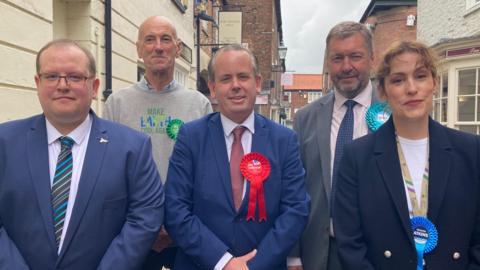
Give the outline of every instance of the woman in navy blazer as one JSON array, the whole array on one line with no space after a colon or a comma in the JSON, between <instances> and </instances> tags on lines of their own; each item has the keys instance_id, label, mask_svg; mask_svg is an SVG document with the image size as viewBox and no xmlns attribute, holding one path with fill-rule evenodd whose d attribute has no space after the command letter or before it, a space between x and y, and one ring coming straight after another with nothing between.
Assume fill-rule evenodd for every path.
<instances>
[{"instance_id":1,"label":"woman in navy blazer","mask_svg":"<svg viewBox=\"0 0 480 270\"><path fill-rule=\"evenodd\" d=\"M423 44L410 41L395 43L381 59L377 74L380 96L387 101L392 111L392 117L377 131L347 145L340 165L334 214L335 234L338 241L340 259L345 270L368 270L372 269L403 270L425 269L430 270L480 269L480 201L479 190L480 148L478 136L444 127L430 118L433 96L437 88L437 72L432 52ZM415 247L426 244L421 241L426 239L427 253ZM435 227L438 238L435 242L435 232Z\"/></svg>"}]
</instances>

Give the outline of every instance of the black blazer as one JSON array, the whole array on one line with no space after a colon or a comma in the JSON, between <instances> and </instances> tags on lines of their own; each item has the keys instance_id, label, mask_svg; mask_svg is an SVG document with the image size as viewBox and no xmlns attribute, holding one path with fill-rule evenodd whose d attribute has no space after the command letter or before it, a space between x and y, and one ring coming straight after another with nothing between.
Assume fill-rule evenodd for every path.
<instances>
[{"instance_id":1,"label":"black blazer","mask_svg":"<svg viewBox=\"0 0 480 270\"><path fill-rule=\"evenodd\" d=\"M340 259L345 270L383 269L388 270L415 270L417 258L411 228L406 196L397 152L393 121L391 119L376 132L359 139L346 146L343 158L340 164L334 215L335 232L338 242ZM424 256L427 270L480 269L480 203L479 199L480 149L479 137L474 135L447 128L430 119L429 124L429 145L430 149L429 166L429 184L428 217L436 226L439 236L438 245L432 252Z\"/></svg>"}]
</instances>

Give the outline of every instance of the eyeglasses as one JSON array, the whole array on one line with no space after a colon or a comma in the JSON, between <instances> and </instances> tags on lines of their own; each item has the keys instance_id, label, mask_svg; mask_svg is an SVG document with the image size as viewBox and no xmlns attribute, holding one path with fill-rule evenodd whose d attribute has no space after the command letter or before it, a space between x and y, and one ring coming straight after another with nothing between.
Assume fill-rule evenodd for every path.
<instances>
[{"instance_id":1,"label":"eyeglasses","mask_svg":"<svg viewBox=\"0 0 480 270\"><path fill-rule=\"evenodd\" d=\"M68 74L64 76L62 76L56 73L46 73L42 74L37 74L40 78L45 84L50 86L54 86L58 85L61 79L64 78L67 85L72 86L79 86L83 84L84 84L87 79L93 78L93 76L89 77L85 76L81 74Z\"/></svg>"}]
</instances>

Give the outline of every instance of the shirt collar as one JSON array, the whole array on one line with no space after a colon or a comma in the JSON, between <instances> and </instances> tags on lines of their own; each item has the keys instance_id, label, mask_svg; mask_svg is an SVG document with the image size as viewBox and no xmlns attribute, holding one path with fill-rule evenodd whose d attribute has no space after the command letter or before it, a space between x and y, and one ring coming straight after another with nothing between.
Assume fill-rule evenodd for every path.
<instances>
[{"instance_id":1,"label":"shirt collar","mask_svg":"<svg viewBox=\"0 0 480 270\"><path fill-rule=\"evenodd\" d=\"M145 91L157 91L147 80L144 75L142 77L138 84L139 88ZM174 85L175 85L176 81L174 79L160 92L165 92L170 91L172 90Z\"/></svg>"},{"instance_id":2,"label":"shirt collar","mask_svg":"<svg viewBox=\"0 0 480 270\"><path fill-rule=\"evenodd\" d=\"M371 103L373 89L371 81L369 81L367 85L363 91L362 91L355 97L352 99L355 101L363 107L369 107ZM334 105L335 109L338 109L344 104L347 99L336 91L334 93L335 98Z\"/></svg>"},{"instance_id":3,"label":"shirt collar","mask_svg":"<svg viewBox=\"0 0 480 270\"><path fill-rule=\"evenodd\" d=\"M244 122L240 124L238 124L228 118L222 114L220 114L222 126L224 131L224 135L228 137L237 126L243 126L247 128L253 135L254 133L254 112L252 111L250 115L246 118Z\"/></svg>"},{"instance_id":4,"label":"shirt collar","mask_svg":"<svg viewBox=\"0 0 480 270\"><path fill-rule=\"evenodd\" d=\"M89 132L91 128L93 120L89 113L83 122L71 132L67 135L68 137L72 138L77 145L82 143L86 136ZM49 121L47 118L46 121L47 139L49 145L53 143L63 136Z\"/></svg>"}]
</instances>

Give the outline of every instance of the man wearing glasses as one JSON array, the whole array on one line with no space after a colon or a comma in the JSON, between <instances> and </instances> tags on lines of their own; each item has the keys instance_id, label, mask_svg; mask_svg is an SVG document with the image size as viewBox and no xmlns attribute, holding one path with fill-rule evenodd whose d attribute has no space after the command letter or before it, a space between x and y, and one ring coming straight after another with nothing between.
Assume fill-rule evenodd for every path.
<instances>
[{"instance_id":1,"label":"man wearing glasses","mask_svg":"<svg viewBox=\"0 0 480 270\"><path fill-rule=\"evenodd\" d=\"M129 128L98 118L90 108L92 99L96 97L99 85L94 60L91 53L70 40L56 40L47 44L39 51L36 61L37 73L35 79L39 101L44 113L27 119L0 124L0 269L67 269L71 270L90 269L139 269L163 222L163 189L151 153L151 143L148 137Z\"/></svg>"}]
</instances>

